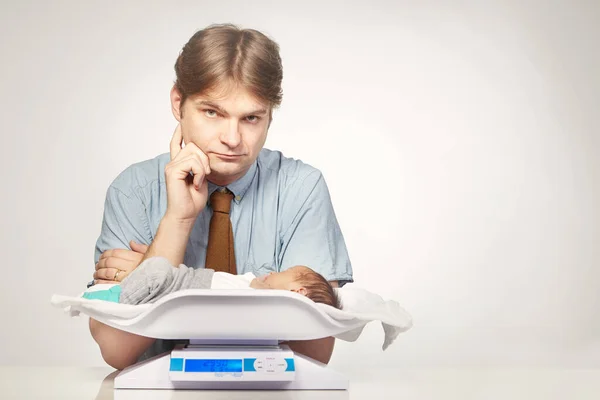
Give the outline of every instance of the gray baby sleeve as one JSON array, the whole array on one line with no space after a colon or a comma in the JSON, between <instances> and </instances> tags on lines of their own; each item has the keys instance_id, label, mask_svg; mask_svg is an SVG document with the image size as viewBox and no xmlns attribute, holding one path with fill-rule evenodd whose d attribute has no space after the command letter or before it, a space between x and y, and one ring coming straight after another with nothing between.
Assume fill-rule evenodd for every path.
<instances>
[{"instance_id":1,"label":"gray baby sleeve","mask_svg":"<svg viewBox=\"0 0 600 400\"><path fill-rule=\"evenodd\" d=\"M181 264L175 268L165 257L153 257L146 260L128 275L121 283L121 288L120 303L129 304L141 304L155 301L168 294L179 290L196 288L201 289L206 288L210 288L214 270L201 268L197 269L191 268Z\"/></svg>"}]
</instances>

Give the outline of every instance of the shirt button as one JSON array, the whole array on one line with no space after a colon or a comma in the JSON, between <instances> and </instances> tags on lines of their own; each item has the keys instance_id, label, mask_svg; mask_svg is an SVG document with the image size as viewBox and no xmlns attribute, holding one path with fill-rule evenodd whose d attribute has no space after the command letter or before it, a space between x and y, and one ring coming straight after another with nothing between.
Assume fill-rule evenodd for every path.
<instances>
[{"instance_id":1,"label":"shirt button","mask_svg":"<svg viewBox=\"0 0 600 400\"><path fill-rule=\"evenodd\" d=\"M241 195L240 197L239 195L234 198L238 201L242 200L241 199Z\"/></svg>"}]
</instances>

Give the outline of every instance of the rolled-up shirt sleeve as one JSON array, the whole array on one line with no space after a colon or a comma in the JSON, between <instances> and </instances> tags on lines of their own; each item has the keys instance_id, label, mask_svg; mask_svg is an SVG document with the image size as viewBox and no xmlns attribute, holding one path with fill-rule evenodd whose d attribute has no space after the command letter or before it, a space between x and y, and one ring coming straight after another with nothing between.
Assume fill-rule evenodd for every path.
<instances>
[{"instance_id":1,"label":"rolled-up shirt sleeve","mask_svg":"<svg viewBox=\"0 0 600 400\"><path fill-rule=\"evenodd\" d=\"M283 200L287 203L285 208L286 212L281 218L286 227L281 238L281 249L279 263L281 271L296 265L304 265L314 270L330 281L338 281L340 287L349 282L353 282L352 268L344 238L334 211L328 188L324 178L320 171L316 170L308 174L300 184L293 185Z\"/></svg>"}]
</instances>

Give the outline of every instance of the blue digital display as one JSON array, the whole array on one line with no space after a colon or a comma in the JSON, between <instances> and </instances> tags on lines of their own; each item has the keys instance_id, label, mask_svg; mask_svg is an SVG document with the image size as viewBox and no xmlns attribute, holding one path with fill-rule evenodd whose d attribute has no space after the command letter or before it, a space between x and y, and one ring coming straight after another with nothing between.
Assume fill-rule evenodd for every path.
<instances>
[{"instance_id":1,"label":"blue digital display","mask_svg":"<svg viewBox=\"0 0 600 400\"><path fill-rule=\"evenodd\" d=\"M184 371L187 372L242 372L242 359L186 359Z\"/></svg>"}]
</instances>

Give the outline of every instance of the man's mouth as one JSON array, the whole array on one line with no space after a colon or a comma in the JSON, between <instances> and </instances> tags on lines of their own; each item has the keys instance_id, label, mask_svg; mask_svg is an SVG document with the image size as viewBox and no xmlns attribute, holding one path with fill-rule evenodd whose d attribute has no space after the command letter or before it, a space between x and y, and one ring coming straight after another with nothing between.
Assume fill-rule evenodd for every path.
<instances>
[{"instance_id":1,"label":"man's mouth","mask_svg":"<svg viewBox=\"0 0 600 400\"><path fill-rule=\"evenodd\" d=\"M241 157L243 155L237 154L231 154L213 153L218 157L224 159L231 160L236 159Z\"/></svg>"}]
</instances>

